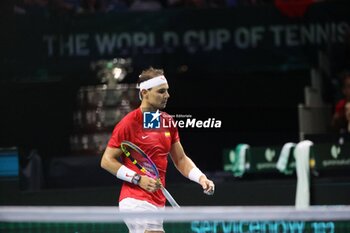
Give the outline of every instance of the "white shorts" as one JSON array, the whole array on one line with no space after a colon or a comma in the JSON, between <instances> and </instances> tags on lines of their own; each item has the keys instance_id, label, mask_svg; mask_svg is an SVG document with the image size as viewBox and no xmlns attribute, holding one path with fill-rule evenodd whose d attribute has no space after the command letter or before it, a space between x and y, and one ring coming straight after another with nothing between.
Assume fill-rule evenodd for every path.
<instances>
[{"instance_id":1,"label":"white shorts","mask_svg":"<svg viewBox=\"0 0 350 233\"><path fill-rule=\"evenodd\" d=\"M161 219L124 219L124 221L127 226L129 230L129 233L143 233L146 231L144 230L151 231L163 231L164 233L163 224L163 220ZM164 209L164 207L158 207L146 201L139 200L132 198L124 198L123 200L119 202L119 210L122 211L126 212L135 211L146 211L144 212L158 211Z\"/></svg>"}]
</instances>

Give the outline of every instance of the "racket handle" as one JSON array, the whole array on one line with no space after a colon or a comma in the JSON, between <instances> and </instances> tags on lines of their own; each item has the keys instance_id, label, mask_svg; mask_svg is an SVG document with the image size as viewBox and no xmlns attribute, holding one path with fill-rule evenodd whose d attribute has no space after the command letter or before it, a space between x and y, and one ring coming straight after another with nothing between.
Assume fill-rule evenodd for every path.
<instances>
[{"instance_id":1,"label":"racket handle","mask_svg":"<svg viewBox=\"0 0 350 233\"><path fill-rule=\"evenodd\" d=\"M161 189L162 192L168 201L171 205L172 207L176 208L180 208L180 206L178 204L168 191L162 186Z\"/></svg>"}]
</instances>

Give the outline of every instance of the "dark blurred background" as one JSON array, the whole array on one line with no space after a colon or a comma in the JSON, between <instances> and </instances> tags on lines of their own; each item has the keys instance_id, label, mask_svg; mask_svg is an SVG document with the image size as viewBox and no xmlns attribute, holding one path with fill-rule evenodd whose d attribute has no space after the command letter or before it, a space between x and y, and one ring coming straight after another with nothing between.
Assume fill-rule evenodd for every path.
<instances>
[{"instance_id":1,"label":"dark blurred background","mask_svg":"<svg viewBox=\"0 0 350 233\"><path fill-rule=\"evenodd\" d=\"M211 0L142 0L10 0L1 2L0 105L0 147L5 151L14 151L18 154L19 176L4 175L1 181L0 205L54 204L61 205L112 205L116 203L120 181L100 168L99 161L114 126L122 116L139 105L134 86L140 72L148 67L163 68L170 85L170 98L166 111L171 114L189 114L198 119L214 118L222 121L222 128L180 129L181 141L187 153L201 169L219 183L218 195L213 199L202 197L190 199L180 190L198 190L170 166L168 176L169 190L184 204L259 204L293 204L295 191L295 175L261 174L237 178L223 171L223 150L244 142L253 147L275 146L310 138L316 142L331 143L338 140L340 131L331 129L330 120L335 104L342 97L339 73L350 68L350 1L331 0L315 1ZM313 204L349 204L348 163L342 171L315 177ZM265 197L251 199L247 193L267 192ZM326 194L331 183L338 197ZM280 190L273 196L270 190ZM303 113L314 108L309 115ZM117 70L124 75L116 75Z\"/></svg>"}]
</instances>

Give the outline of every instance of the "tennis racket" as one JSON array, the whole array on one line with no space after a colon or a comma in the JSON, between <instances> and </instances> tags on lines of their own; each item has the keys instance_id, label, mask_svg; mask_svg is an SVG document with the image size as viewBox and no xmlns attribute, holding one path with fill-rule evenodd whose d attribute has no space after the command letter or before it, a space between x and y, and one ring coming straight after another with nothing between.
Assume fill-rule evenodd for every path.
<instances>
[{"instance_id":1,"label":"tennis racket","mask_svg":"<svg viewBox=\"0 0 350 233\"><path fill-rule=\"evenodd\" d=\"M160 181L159 172L156 166L146 153L142 151L139 147L132 143L128 141L123 141L121 144L121 148L127 158L129 158L132 162L132 163L136 165L139 170L148 176L152 178ZM162 186L161 185L161 190L164 195L173 208L181 208L178 204L167 190Z\"/></svg>"}]
</instances>

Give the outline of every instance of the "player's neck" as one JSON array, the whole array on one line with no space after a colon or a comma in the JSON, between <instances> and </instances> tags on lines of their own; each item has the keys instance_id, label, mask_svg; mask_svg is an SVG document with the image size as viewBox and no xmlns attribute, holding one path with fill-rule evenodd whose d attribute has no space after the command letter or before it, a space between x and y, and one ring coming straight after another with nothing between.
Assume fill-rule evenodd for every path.
<instances>
[{"instance_id":1,"label":"player's neck","mask_svg":"<svg viewBox=\"0 0 350 233\"><path fill-rule=\"evenodd\" d=\"M140 106L141 112L154 112L158 110L158 109L151 105L147 103L142 102Z\"/></svg>"}]
</instances>

